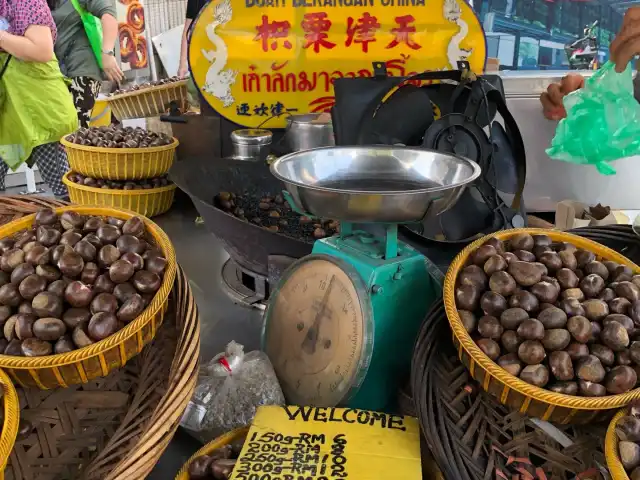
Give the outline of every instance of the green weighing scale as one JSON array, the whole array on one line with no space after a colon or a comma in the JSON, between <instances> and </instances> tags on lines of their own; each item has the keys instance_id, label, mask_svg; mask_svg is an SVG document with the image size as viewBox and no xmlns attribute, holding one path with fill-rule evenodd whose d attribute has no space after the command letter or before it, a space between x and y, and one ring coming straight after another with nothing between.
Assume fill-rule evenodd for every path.
<instances>
[{"instance_id":1,"label":"green weighing scale","mask_svg":"<svg viewBox=\"0 0 640 480\"><path fill-rule=\"evenodd\" d=\"M439 296L442 274L428 259L411 247L398 241L398 224L420 221L426 216L438 215L455 204L467 185L480 175L480 166L464 158L432 151L399 147L368 146L364 147L332 147L303 151L283 156L271 164L271 173L285 184L284 196L296 212L309 217L340 220L340 235L316 241L311 254L297 261L284 273L271 297L265 316L262 347L272 362L288 402L295 405L328 407L339 406L371 410L384 410L393 402L403 373L408 370L418 329L432 303Z\"/></svg>"}]
</instances>

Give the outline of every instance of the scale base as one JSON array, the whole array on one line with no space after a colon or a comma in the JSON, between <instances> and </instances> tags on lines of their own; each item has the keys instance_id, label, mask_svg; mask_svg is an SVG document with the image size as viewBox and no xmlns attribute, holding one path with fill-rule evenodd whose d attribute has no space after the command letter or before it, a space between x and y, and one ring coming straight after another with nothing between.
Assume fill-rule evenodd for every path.
<instances>
[{"instance_id":1,"label":"scale base","mask_svg":"<svg viewBox=\"0 0 640 480\"><path fill-rule=\"evenodd\" d=\"M354 231L351 235L328 238L315 242L312 253L329 255L340 259L352 265L364 281L371 300L374 328L374 349L366 375L359 389L346 403L349 408L383 411L392 406L405 378L400 374L409 370L415 340L420 326L433 302L440 296L441 283L429 274L429 260L411 247L402 243L397 243L397 256L386 259L385 254L388 249L388 239L361 232Z\"/></svg>"}]
</instances>

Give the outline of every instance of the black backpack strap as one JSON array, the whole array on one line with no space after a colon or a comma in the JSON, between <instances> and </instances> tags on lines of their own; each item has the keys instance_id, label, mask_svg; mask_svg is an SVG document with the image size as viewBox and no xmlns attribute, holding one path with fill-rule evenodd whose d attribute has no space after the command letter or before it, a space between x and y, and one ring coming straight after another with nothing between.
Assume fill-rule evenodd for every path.
<instances>
[{"instance_id":1,"label":"black backpack strap","mask_svg":"<svg viewBox=\"0 0 640 480\"><path fill-rule=\"evenodd\" d=\"M403 83L411 81L434 80L449 80L461 82L462 78L462 72L458 70L446 71L422 72L409 77L387 77L384 80L389 82L390 87L371 101L363 113L362 120L357 138L357 145L362 145L367 144L366 140L369 136L373 129L373 125L375 114L380 106L383 99L395 88Z\"/></svg>"},{"instance_id":2,"label":"black backpack strap","mask_svg":"<svg viewBox=\"0 0 640 480\"><path fill-rule=\"evenodd\" d=\"M514 118L508 109L503 94L481 76L474 81L481 82L482 93L487 99L495 104L498 112L502 116L507 134L512 142L512 148L516 163L516 170L518 185L511 207L516 210L520 209L524 189L526 180L526 156L524 144L521 135L520 131ZM407 78L402 78L398 83L414 80L452 80L463 84L463 72L460 70L452 70L450 71L424 72ZM456 97L460 94L458 90Z\"/></svg>"},{"instance_id":3,"label":"black backpack strap","mask_svg":"<svg viewBox=\"0 0 640 480\"><path fill-rule=\"evenodd\" d=\"M526 177L526 157L524 145L517 123L508 109L502 93L481 77L475 81L482 82L483 95L495 104L498 112L503 118L507 134L512 140L513 153L516 161L516 169L518 185L511 207L516 210L520 208ZM437 80L450 80L462 84L464 74L462 70L449 70L445 71L424 72L408 77L390 77L389 80L393 79L391 88L374 99L369 105L364 113L358 138L360 145L367 134L371 131L376 110L379 108L382 99L394 88L403 83L410 81Z\"/></svg>"},{"instance_id":4,"label":"black backpack strap","mask_svg":"<svg viewBox=\"0 0 640 480\"><path fill-rule=\"evenodd\" d=\"M476 94L486 98L490 102L496 105L497 111L503 119L507 135L510 139L512 151L516 166L517 188L510 208L502 202L494 187L484 179L476 182L471 188L475 188L482 197L487 206L493 210L493 220L491 225L474 236L465 239L444 241L431 239L418 234L407 228L402 228L404 233L415 240L420 236L421 241L450 244L461 244L468 243L476 239L481 235L492 233L498 230L524 226L526 222L526 216L522 209L523 192L526 180L526 157L525 148L519 128L513 116L507 107L505 99L501 92L482 77L478 77L479 86L481 90L475 89ZM459 71L435 72L427 72L405 79L401 79L398 83L413 79L418 80L451 80L459 82L459 86L463 85L463 73ZM463 114L473 120L480 113L479 108L482 103L482 98L476 98L476 102L471 102ZM459 96L463 88L457 88L454 97ZM513 221L517 215L522 216L514 226ZM481 166L492 168L490 164ZM484 172L485 176L491 172ZM489 160L493 160L490 155Z\"/></svg>"},{"instance_id":5,"label":"black backpack strap","mask_svg":"<svg viewBox=\"0 0 640 480\"><path fill-rule=\"evenodd\" d=\"M516 163L516 173L518 182L518 186L512 202L511 209L520 210L526 179L526 155L525 148L521 134L517 124L514 118L508 109L504 98L498 90L493 89L487 93L487 98L491 100L496 104L498 112L503 119L507 135L511 140L511 145Z\"/></svg>"},{"instance_id":6,"label":"black backpack strap","mask_svg":"<svg viewBox=\"0 0 640 480\"><path fill-rule=\"evenodd\" d=\"M0 70L0 77L1 79L6 70L12 57L12 55L8 55L8 56L4 64Z\"/></svg>"},{"instance_id":7,"label":"black backpack strap","mask_svg":"<svg viewBox=\"0 0 640 480\"><path fill-rule=\"evenodd\" d=\"M523 226L526 221L523 216L516 226L511 221L518 215L525 215L521 212L523 192L526 180L526 157L524 145L519 129L515 120L506 105L505 99L500 91L480 76L469 78L463 70L450 70L448 71L422 72L410 77L387 77L390 87L378 95L370 102L362 116L362 120L358 135L358 145L366 144L365 140L372 130L375 114L382 101L391 90L406 82L413 81L436 80L449 80L459 84L454 96L458 98L467 81L481 82L479 86L481 95L496 105L496 109L503 119L507 135L511 140L511 145L516 165L516 172L518 185L510 208L502 202L494 187L485 180L477 181L473 186L483 198L488 207L493 210L493 221L490 226L478 234L485 234L504 229ZM474 120L478 114L480 105L487 102L478 101L468 107L464 114ZM443 243L467 243L477 238L477 234L470 238L453 241L446 241ZM431 240L426 237L421 238Z\"/></svg>"}]
</instances>

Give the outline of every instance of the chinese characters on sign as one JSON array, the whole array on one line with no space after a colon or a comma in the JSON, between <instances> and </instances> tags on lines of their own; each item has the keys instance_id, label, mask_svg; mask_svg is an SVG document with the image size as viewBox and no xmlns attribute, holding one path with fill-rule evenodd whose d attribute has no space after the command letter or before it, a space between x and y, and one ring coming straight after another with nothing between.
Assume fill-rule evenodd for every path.
<instances>
[{"instance_id":1,"label":"chinese characters on sign","mask_svg":"<svg viewBox=\"0 0 640 480\"><path fill-rule=\"evenodd\" d=\"M312 46L315 53L319 53L321 47L328 49L333 49L337 44L328 41L327 38L329 37L328 33L331 26L331 22L328 18L327 13L323 12L318 13L310 13L304 15L301 25L304 32L305 43L303 48L308 48Z\"/></svg>"},{"instance_id":2,"label":"chinese characters on sign","mask_svg":"<svg viewBox=\"0 0 640 480\"><path fill-rule=\"evenodd\" d=\"M468 61L474 73L482 72L487 54L486 41L481 24L466 0L210 0L194 22L189 41L189 62L193 79L207 102L219 113L231 121L247 127L257 127L269 119L269 127L285 127L287 112L312 113L329 111L335 103L334 84L342 78L373 78L373 62L385 62L388 76L410 77L420 72L455 69L459 60Z\"/></svg>"},{"instance_id":3,"label":"chinese characters on sign","mask_svg":"<svg viewBox=\"0 0 640 480\"><path fill-rule=\"evenodd\" d=\"M236 106L236 115L248 117L252 116L273 117L278 117L286 112L296 111L296 109L287 109L281 102L277 102L268 106L263 102L252 107L247 103L242 103Z\"/></svg>"},{"instance_id":4,"label":"chinese characters on sign","mask_svg":"<svg viewBox=\"0 0 640 480\"><path fill-rule=\"evenodd\" d=\"M290 22L286 21L274 21L270 22L267 15L262 15L262 24L256 27L257 33L253 41L260 41L262 46L262 51L275 50L278 48L278 40L283 39L282 45L284 48L291 49L293 45L287 40L291 26Z\"/></svg>"},{"instance_id":5,"label":"chinese characters on sign","mask_svg":"<svg viewBox=\"0 0 640 480\"><path fill-rule=\"evenodd\" d=\"M328 40L332 23L326 12L304 14L301 24L305 41L303 48L307 49L311 47L315 53L320 53L322 48L330 50L336 47L336 44ZM352 44L361 44L363 52L368 53L368 44L376 41L375 33L381 26L376 17L365 11L359 18L348 17L344 45L349 48ZM262 15L262 23L256 27L257 33L253 40L259 42L263 51L276 50L278 46L278 40L282 38L282 47L291 49L292 45L288 38L291 25L289 21L282 21L270 20L269 15ZM392 49L402 44L413 50L423 48L412 38L416 31L414 15L395 16L396 27L390 29L395 38L386 45L385 49Z\"/></svg>"},{"instance_id":6,"label":"chinese characters on sign","mask_svg":"<svg viewBox=\"0 0 640 480\"><path fill-rule=\"evenodd\" d=\"M352 43L361 44L363 53L368 53L368 43L376 42L375 33L381 26L376 17L371 15L366 11L361 17L356 20L352 17L348 17L347 22L347 26L345 46L350 47Z\"/></svg>"}]
</instances>

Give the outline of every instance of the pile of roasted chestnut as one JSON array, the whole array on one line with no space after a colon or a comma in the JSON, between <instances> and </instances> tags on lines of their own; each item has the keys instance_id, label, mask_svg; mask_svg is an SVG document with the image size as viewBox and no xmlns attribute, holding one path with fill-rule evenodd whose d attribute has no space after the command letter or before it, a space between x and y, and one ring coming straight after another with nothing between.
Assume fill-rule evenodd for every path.
<instances>
[{"instance_id":1,"label":"pile of roasted chestnut","mask_svg":"<svg viewBox=\"0 0 640 480\"><path fill-rule=\"evenodd\" d=\"M234 468L241 449L241 447L227 445L218 449L207 455L203 455L195 458L188 468L189 480L206 480L210 479L219 480L225 480L230 478Z\"/></svg>"},{"instance_id":2,"label":"pile of roasted chestnut","mask_svg":"<svg viewBox=\"0 0 640 480\"><path fill-rule=\"evenodd\" d=\"M242 220L247 221L273 232L278 232L297 239L302 239L312 241L329 237L339 232L339 222L331 219L314 219L294 212L281 194L272 195L268 194L259 197L245 193L238 195L232 192L219 192L214 198L214 204L225 212L229 213Z\"/></svg>"},{"instance_id":3,"label":"pile of roasted chestnut","mask_svg":"<svg viewBox=\"0 0 640 480\"><path fill-rule=\"evenodd\" d=\"M150 243L143 220L137 216L125 221L112 217L84 216L72 210L66 211L59 216L51 209L43 209L36 213L32 228L0 241L0 324L4 334L0 340L0 351L7 355L35 357L69 352L109 337L139 316L151 301L161 285L167 263L161 251Z\"/></svg>"},{"instance_id":4,"label":"pile of roasted chestnut","mask_svg":"<svg viewBox=\"0 0 640 480\"><path fill-rule=\"evenodd\" d=\"M549 236L519 233L504 242L492 237L473 253L469 263L459 274L456 281L455 298L460 317L467 331L485 354L508 372L530 384L559 393L592 397L620 394L636 387L640 369L640 339L640 275L635 275L629 267L612 261L598 260L595 254L565 242L553 242Z\"/></svg>"},{"instance_id":5,"label":"pile of roasted chestnut","mask_svg":"<svg viewBox=\"0 0 640 480\"><path fill-rule=\"evenodd\" d=\"M171 137L163 133L150 132L140 127L124 127L119 125L82 128L67 136L66 140L72 143L81 145L108 148L146 148L170 145L174 141Z\"/></svg>"},{"instance_id":6,"label":"pile of roasted chestnut","mask_svg":"<svg viewBox=\"0 0 640 480\"><path fill-rule=\"evenodd\" d=\"M128 87L114 91L113 93L107 95L108 97L125 93L142 90L153 87L165 85L177 82L183 80L183 79L177 76L172 77L152 82L144 82L146 83L132 85Z\"/></svg>"},{"instance_id":7,"label":"pile of roasted chestnut","mask_svg":"<svg viewBox=\"0 0 640 480\"><path fill-rule=\"evenodd\" d=\"M627 414L619 419L616 425L615 432L618 439L618 447L619 457L628 475L630 480L640 480L640 402L637 401L630 405Z\"/></svg>"},{"instance_id":8,"label":"pile of roasted chestnut","mask_svg":"<svg viewBox=\"0 0 640 480\"><path fill-rule=\"evenodd\" d=\"M128 190L152 189L167 186L172 184L167 175L142 180L134 181L129 180L125 181L118 181L98 179L91 177L87 177L75 172L70 172L68 176L69 180L77 184L97 188L107 189Z\"/></svg>"}]
</instances>

